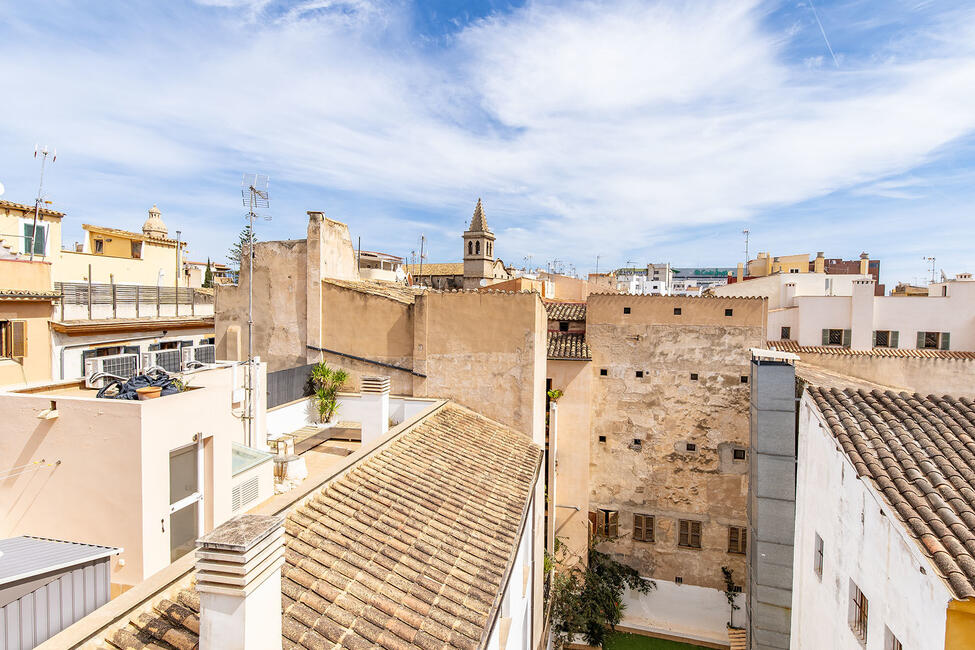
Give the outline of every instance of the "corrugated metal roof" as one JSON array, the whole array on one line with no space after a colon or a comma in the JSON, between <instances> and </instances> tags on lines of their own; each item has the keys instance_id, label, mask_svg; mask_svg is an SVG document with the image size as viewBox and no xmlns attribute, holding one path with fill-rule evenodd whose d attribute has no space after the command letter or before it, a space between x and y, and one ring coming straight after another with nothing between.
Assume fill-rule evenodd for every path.
<instances>
[{"instance_id":1,"label":"corrugated metal roof","mask_svg":"<svg viewBox=\"0 0 975 650\"><path fill-rule=\"evenodd\" d=\"M0 585L59 569L70 567L121 552L122 548L117 548L27 536L0 539Z\"/></svg>"}]
</instances>

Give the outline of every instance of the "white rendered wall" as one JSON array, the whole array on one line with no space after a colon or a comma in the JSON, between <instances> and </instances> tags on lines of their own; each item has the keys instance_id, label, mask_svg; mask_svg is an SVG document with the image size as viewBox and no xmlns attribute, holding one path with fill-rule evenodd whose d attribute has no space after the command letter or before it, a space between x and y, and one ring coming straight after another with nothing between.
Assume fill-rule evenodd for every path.
<instances>
[{"instance_id":1,"label":"white rendered wall","mask_svg":"<svg viewBox=\"0 0 975 650\"><path fill-rule=\"evenodd\" d=\"M534 585L532 577L535 573L532 561L532 521L534 517L534 501L533 499L520 540L517 553L507 585L502 598L501 608L487 642L486 650L532 650L532 618ZM503 624L509 627L505 644L501 647L500 630ZM510 620L510 624L505 619Z\"/></svg>"},{"instance_id":2,"label":"white rendered wall","mask_svg":"<svg viewBox=\"0 0 975 650\"><path fill-rule=\"evenodd\" d=\"M860 650L865 648L849 628L849 583L852 579L868 599L869 610L866 650L885 650L885 626L889 627L904 647L913 650L943 650L945 642L946 608L951 596L934 569L902 527L896 515L864 480L859 480L851 463L819 420L818 411L808 396L803 396L800 408L791 648L795 650ZM818 532L824 541L824 566L821 580L814 571L815 536Z\"/></svg>"},{"instance_id":3,"label":"white rendered wall","mask_svg":"<svg viewBox=\"0 0 975 650\"><path fill-rule=\"evenodd\" d=\"M838 275L821 273L787 273L766 276L713 288L713 294L720 296L753 297L767 297L769 301L769 310L795 306L784 287L788 284L795 284L794 296L851 296L853 283L857 280L869 280L873 277L869 275L849 274Z\"/></svg>"},{"instance_id":4,"label":"white rendered wall","mask_svg":"<svg viewBox=\"0 0 975 650\"><path fill-rule=\"evenodd\" d=\"M724 644L728 642L727 627L731 611L724 592L714 589L691 585L679 585L673 582L656 580L657 588L648 594L641 594L627 590L622 600L625 606L620 626L697 641ZM742 608L735 613L734 625L743 627L746 621L745 606L745 593L737 597L737 604Z\"/></svg>"},{"instance_id":5,"label":"white rendered wall","mask_svg":"<svg viewBox=\"0 0 975 650\"><path fill-rule=\"evenodd\" d=\"M312 424L318 424L318 412L311 397L269 409L267 413L267 433L269 438L274 438ZM390 396L389 401L389 417L394 426L427 410L437 403L437 400L418 398ZM340 421L363 422L362 418L367 417L369 405L363 403L358 394L341 394L338 399L339 407L334 420Z\"/></svg>"}]
</instances>

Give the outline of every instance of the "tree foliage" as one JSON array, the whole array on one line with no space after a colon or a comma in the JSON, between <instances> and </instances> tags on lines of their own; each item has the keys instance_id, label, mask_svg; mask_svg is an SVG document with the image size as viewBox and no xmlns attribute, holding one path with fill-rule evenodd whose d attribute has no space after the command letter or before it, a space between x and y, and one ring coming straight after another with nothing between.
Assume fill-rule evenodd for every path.
<instances>
[{"instance_id":1,"label":"tree foliage","mask_svg":"<svg viewBox=\"0 0 975 650\"><path fill-rule=\"evenodd\" d=\"M213 288L213 276L210 259L208 258L207 264L202 285L203 288Z\"/></svg>"},{"instance_id":2,"label":"tree foliage","mask_svg":"<svg viewBox=\"0 0 975 650\"><path fill-rule=\"evenodd\" d=\"M563 557L548 563L554 573L550 592L551 626L554 644L560 648L580 634L588 645L601 646L606 636L620 622L624 608L622 600L626 588L646 595L656 587L653 581L643 579L636 570L615 560L608 554L599 551L596 547L599 540L591 539L588 549L588 565L584 566L580 560L568 565Z\"/></svg>"},{"instance_id":3,"label":"tree foliage","mask_svg":"<svg viewBox=\"0 0 975 650\"><path fill-rule=\"evenodd\" d=\"M726 585L725 594L731 609L730 620L727 627L734 627L734 612L742 608L735 602L739 594L737 590L738 585L734 582L733 570L728 567L724 566L720 568Z\"/></svg>"},{"instance_id":4,"label":"tree foliage","mask_svg":"<svg viewBox=\"0 0 975 650\"><path fill-rule=\"evenodd\" d=\"M250 242L251 232L251 227L249 223L244 226L240 233L238 241L233 244L228 254L228 259L236 281L239 282L239 275L241 267L242 256L246 254ZM256 244L257 241L256 233L253 239Z\"/></svg>"},{"instance_id":5,"label":"tree foliage","mask_svg":"<svg viewBox=\"0 0 975 650\"><path fill-rule=\"evenodd\" d=\"M346 370L331 368L322 362L315 365L311 370L310 377L314 392L315 402L321 422L330 422L338 408L337 395L349 377Z\"/></svg>"}]
</instances>

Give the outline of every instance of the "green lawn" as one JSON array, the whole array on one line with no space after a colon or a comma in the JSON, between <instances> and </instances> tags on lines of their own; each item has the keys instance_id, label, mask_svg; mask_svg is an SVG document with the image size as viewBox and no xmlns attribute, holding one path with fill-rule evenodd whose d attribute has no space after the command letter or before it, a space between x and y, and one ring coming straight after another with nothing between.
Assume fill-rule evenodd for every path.
<instances>
[{"instance_id":1,"label":"green lawn","mask_svg":"<svg viewBox=\"0 0 975 650\"><path fill-rule=\"evenodd\" d=\"M603 646L604 650L707 650L700 646L628 633L613 632L606 640Z\"/></svg>"}]
</instances>

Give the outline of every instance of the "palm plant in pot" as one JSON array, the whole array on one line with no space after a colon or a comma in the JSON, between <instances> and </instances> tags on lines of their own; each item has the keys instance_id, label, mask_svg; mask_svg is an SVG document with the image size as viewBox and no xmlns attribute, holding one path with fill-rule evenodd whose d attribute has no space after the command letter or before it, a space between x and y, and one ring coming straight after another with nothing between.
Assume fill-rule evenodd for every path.
<instances>
[{"instance_id":1,"label":"palm plant in pot","mask_svg":"<svg viewBox=\"0 0 975 650\"><path fill-rule=\"evenodd\" d=\"M319 415L320 422L324 423L331 422L338 409L338 393L348 379L348 372L342 369L330 368L326 363L322 362L317 364L312 368L310 378L314 387L314 395L316 407Z\"/></svg>"}]
</instances>

